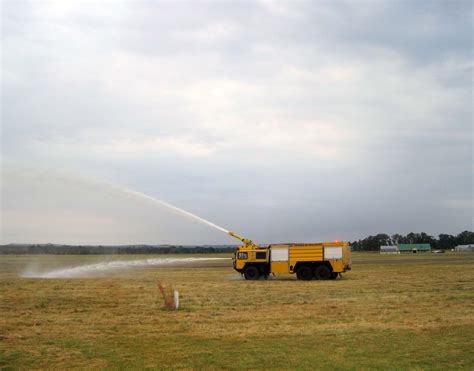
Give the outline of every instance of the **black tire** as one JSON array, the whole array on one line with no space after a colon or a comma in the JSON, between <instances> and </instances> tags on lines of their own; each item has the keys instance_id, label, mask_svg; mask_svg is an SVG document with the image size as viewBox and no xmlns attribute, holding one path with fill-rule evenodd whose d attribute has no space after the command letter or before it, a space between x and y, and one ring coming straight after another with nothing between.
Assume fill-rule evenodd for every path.
<instances>
[{"instance_id":1,"label":"black tire","mask_svg":"<svg viewBox=\"0 0 474 371\"><path fill-rule=\"evenodd\" d=\"M331 278L329 279L333 280L337 279L339 274L339 273L332 272L331 274Z\"/></svg>"},{"instance_id":2,"label":"black tire","mask_svg":"<svg viewBox=\"0 0 474 371\"><path fill-rule=\"evenodd\" d=\"M249 266L245 268L244 272L244 276L246 280L258 280L260 276L260 272L257 267L253 266Z\"/></svg>"},{"instance_id":3,"label":"black tire","mask_svg":"<svg viewBox=\"0 0 474 371\"><path fill-rule=\"evenodd\" d=\"M325 265L319 265L319 266L315 268L314 275L317 280L327 280L331 279L332 273L330 269Z\"/></svg>"},{"instance_id":4,"label":"black tire","mask_svg":"<svg viewBox=\"0 0 474 371\"><path fill-rule=\"evenodd\" d=\"M313 273L310 266L304 265L298 268L296 273L299 280L303 280L307 281L312 279L313 277Z\"/></svg>"}]
</instances>

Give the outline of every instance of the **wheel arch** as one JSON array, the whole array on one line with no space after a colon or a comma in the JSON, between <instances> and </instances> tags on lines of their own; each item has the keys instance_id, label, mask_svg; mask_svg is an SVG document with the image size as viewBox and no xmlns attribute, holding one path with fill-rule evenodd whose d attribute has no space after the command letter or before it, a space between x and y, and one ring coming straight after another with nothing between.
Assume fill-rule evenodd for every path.
<instances>
[{"instance_id":1,"label":"wheel arch","mask_svg":"<svg viewBox=\"0 0 474 371\"><path fill-rule=\"evenodd\" d=\"M256 267L262 274L268 274L269 272L269 264L258 262L247 262L240 271L242 273L248 268L246 267L252 266Z\"/></svg>"}]
</instances>

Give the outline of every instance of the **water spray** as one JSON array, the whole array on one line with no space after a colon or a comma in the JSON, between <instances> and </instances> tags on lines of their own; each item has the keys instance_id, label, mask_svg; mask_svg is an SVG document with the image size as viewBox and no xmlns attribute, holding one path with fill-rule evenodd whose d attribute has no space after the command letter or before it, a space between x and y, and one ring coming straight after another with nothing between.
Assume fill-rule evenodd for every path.
<instances>
[{"instance_id":1,"label":"water spray","mask_svg":"<svg viewBox=\"0 0 474 371\"><path fill-rule=\"evenodd\" d=\"M162 200L153 197L146 194L123 187L112 185L109 186L124 193L132 195L146 200L151 201L156 204L167 207L171 210L191 219L212 227L242 241L247 247L257 247L255 243L250 240L243 237L233 232L231 232L220 226L194 214L171 204Z\"/></svg>"},{"instance_id":2,"label":"water spray","mask_svg":"<svg viewBox=\"0 0 474 371\"><path fill-rule=\"evenodd\" d=\"M228 260L231 258L221 258L211 257L207 258L203 257L189 257L187 258L157 258L137 260L121 260L105 262L60 269L42 273L34 272L31 271L23 273L22 277L29 278L43 278L47 279L68 278L88 277L99 273L123 269L138 267L145 267L160 266L164 267L169 266L173 266L177 264L210 261L219 261Z\"/></svg>"},{"instance_id":3,"label":"water spray","mask_svg":"<svg viewBox=\"0 0 474 371\"><path fill-rule=\"evenodd\" d=\"M109 187L111 187L127 194L130 194L147 200L152 202L166 207L173 211L174 211L184 216L217 229L227 234L232 233L220 226L190 212L175 206L162 200L153 197L146 194L123 187L112 185Z\"/></svg>"}]
</instances>

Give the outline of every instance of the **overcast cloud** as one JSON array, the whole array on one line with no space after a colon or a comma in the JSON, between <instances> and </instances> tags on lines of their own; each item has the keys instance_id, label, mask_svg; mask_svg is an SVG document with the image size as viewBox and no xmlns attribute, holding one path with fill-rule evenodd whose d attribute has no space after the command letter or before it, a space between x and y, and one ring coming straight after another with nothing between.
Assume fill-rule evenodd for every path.
<instances>
[{"instance_id":1,"label":"overcast cloud","mask_svg":"<svg viewBox=\"0 0 474 371\"><path fill-rule=\"evenodd\" d=\"M196 225L173 214L121 195L110 196L105 186L85 186L87 177L125 186L165 200L259 242L305 241L360 238L377 232L400 233L423 231L435 235L473 229L473 92L472 1L428 1L342 2L141 2L103 3L65 2L2 2L2 116L2 203L1 242L132 243L234 243L232 239L203 225Z\"/></svg>"}]
</instances>

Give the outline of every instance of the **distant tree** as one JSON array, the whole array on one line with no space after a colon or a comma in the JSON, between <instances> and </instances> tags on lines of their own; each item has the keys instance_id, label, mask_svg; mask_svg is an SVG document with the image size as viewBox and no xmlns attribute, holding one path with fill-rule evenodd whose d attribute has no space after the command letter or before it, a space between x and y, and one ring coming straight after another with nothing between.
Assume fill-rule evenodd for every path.
<instances>
[{"instance_id":1,"label":"distant tree","mask_svg":"<svg viewBox=\"0 0 474 371\"><path fill-rule=\"evenodd\" d=\"M420 243L421 239L422 239L420 234L418 233L411 232L407 234L405 239L406 241L405 243L413 244L418 243Z\"/></svg>"},{"instance_id":2,"label":"distant tree","mask_svg":"<svg viewBox=\"0 0 474 371\"><path fill-rule=\"evenodd\" d=\"M391 238L386 234L378 234L374 236L369 236L362 240L358 240L358 241L351 244L354 251L375 251L379 250L380 246L389 244Z\"/></svg>"},{"instance_id":3,"label":"distant tree","mask_svg":"<svg viewBox=\"0 0 474 371\"><path fill-rule=\"evenodd\" d=\"M360 238L358 241L355 241L350 243L351 247L351 250L354 251L361 251L362 249L361 242Z\"/></svg>"},{"instance_id":4,"label":"distant tree","mask_svg":"<svg viewBox=\"0 0 474 371\"><path fill-rule=\"evenodd\" d=\"M393 245L398 245L400 243L404 243L402 242L403 240L403 236L399 234L395 234L391 236L391 241Z\"/></svg>"},{"instance_id":5,"label":"distant tree","mask_svg":"<svg viewBox=\"0 0 474 371\"><path fill-rule=\"evenodd\" d=\"M456 236L456 244L459 245L474 244L474 232L466 231L464 231L462 232Z\"/></svg>"},{"instance_id":6,"label":"distant tree","mask_svg":"<svg viewBox=\"0 0 474 371\"><path fill-rule=\"evenodd\" d=\"M421 232L420 235L420 239L418 243L428 243L432 245L435 245L437 241L436 240L436 239L429 235L423 232Z\"/></svg>"},{"instance_id":7,"label":"distant tree","mask_svg":"<svg viewBox=\"0 0 474 371\"><path fill-rule=\"evenodd\" d=\"M437 245L438 250L439 249L443 249L443 250L447 249L451 249L455 247L456 243L456 237L446 234L440 234L439 237Z\"/></svg>"},{"instance_id":8,"label":"distant tree","mask_svg":"<svg viewBox=\"0 0 474 371\"><path fill-rule=\"evenodd\" d=\"M411 232L407 234L405 238L400 239L404 241L399 243L402 243L419 244L423 243L427 243L434 244L436 240L431 236L425 233L425 232L417 233Z\"/></svg>"}]
</instances>

